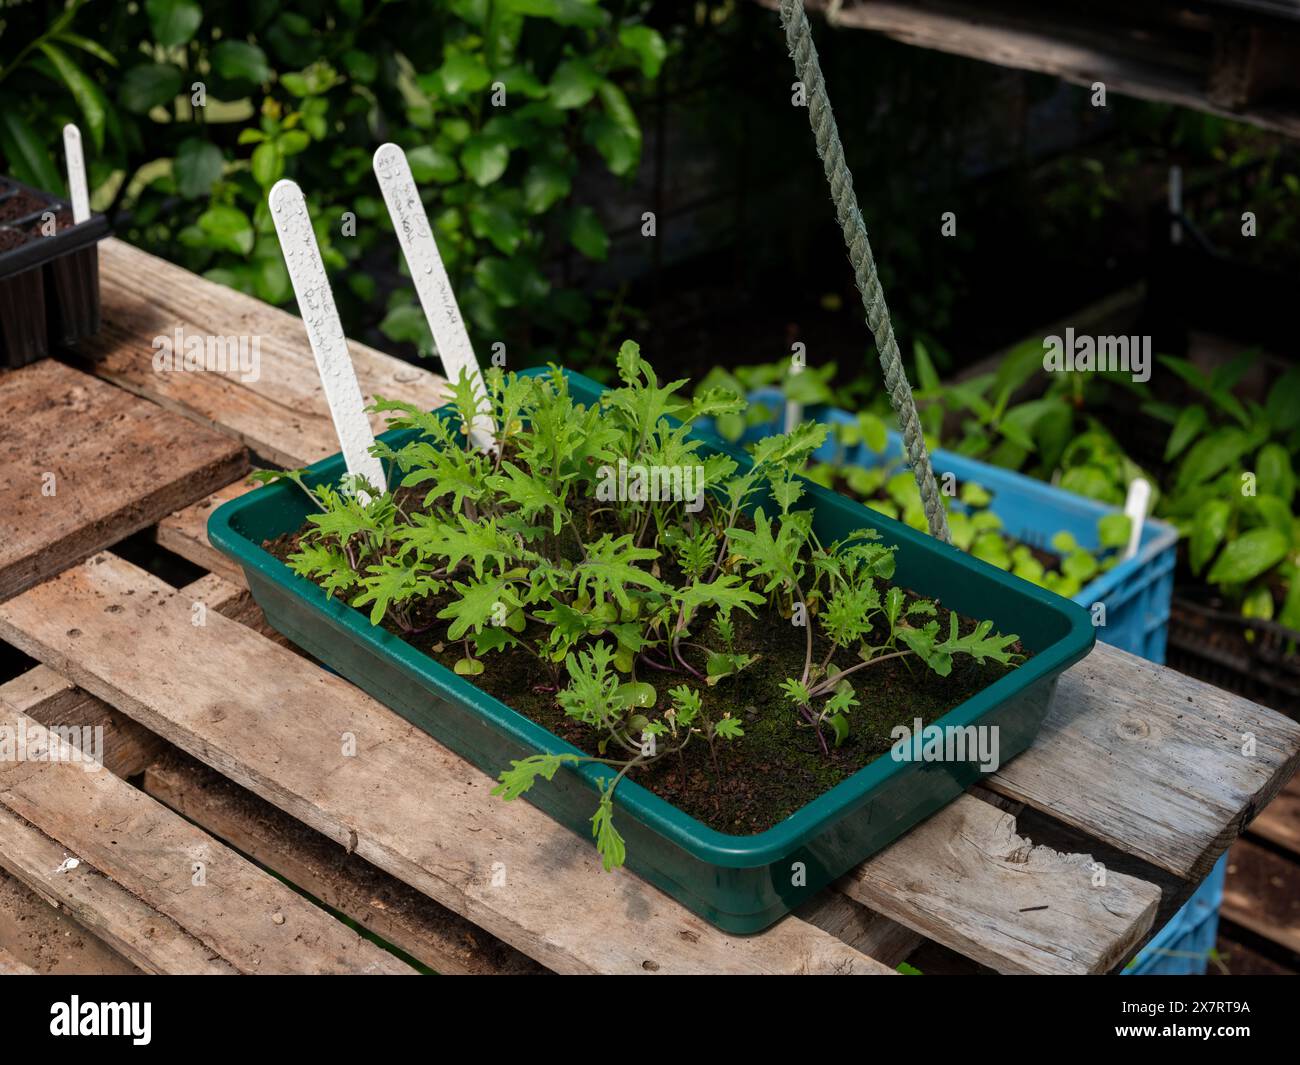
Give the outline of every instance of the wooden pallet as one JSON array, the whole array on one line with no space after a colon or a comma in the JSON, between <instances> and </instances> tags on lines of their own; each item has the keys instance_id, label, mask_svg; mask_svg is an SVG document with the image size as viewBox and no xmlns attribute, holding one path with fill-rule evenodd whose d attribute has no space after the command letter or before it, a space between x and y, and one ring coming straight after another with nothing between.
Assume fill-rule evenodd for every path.
<instances>
[{"instance_id":1,"label":"wooden pallet","mask_svg":"<svg viewBox=\"0 0 1300 1065\"><path fill-rule=\"evenodd\" d=\"M1255 705L1104 646L1062 677L1052 714L1034 747L771 929L748 938L723 934L626 870L603 874L591 845L525 803L504 804L489 795L493 781L391 711L272 635L235 572L205 541L205 520L216 502L244 491L237 464L214 498L209 484L157 524L157 544L197 565L205 575L178 588L107 549L62 568L0 604L0 637L43 664L0 686L0 725L38 735L42 726L97 725L103 729L103 770L68 761L0 762L0 867L132 967L148 972L543 972L891 973L907 957L944 969L1014 973L1099 973L1120 968L1185 898L1247 823L1283 786L1300 760L1300 727ZM103 245L104 359L86 368L186 421L287 465L300 465L334 450L309 351L293 318L112 240ZM154 374L146 337L176 329L262 335L265 372L256 383L210 374ZM378 352L356 347L364 389L435 406L442 382ZM41 969L0 940L16 964Z\"/></svg>"}]
</instances>

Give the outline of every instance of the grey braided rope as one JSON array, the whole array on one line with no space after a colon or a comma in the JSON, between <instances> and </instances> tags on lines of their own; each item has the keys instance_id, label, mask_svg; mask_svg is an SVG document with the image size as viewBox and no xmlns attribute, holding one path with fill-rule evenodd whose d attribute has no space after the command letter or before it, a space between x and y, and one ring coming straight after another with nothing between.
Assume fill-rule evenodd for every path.
<instances>
[{"instance_id":1,"label":"grey braided rope","mask_svg":"<svg viewBox=\"0 0 1300 1065\"><path fill-rule=\"evenodd\" d=\"M781 0L780 15L798 80L804 85L812 130L831 193L869 325L874 338L891 403L897 415L910 463L921 495L931 535L946 543L951 542L943 501L938 490L911 389L906 376L881 285L827 93L816 50L802 0Z\"/></svg>"}]
</instances>

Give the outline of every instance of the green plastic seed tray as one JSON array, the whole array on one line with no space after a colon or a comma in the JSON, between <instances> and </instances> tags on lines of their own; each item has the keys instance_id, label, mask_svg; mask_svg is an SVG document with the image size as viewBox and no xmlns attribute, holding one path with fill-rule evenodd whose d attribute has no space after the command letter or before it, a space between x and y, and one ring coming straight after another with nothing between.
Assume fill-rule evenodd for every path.
<instances>
[{"instance_id":1,"label":"green plastic seed tray","mask_svg":"<svg viewBox=\"0 0 1300 1065\"><path fill-rule=\"evenodd\" d=\"M962 793L982 775L975 761L898 761L886 753L775 826L756 835L730 835L710 828L628 778L615 791L616 818L626 840L628 867L724 931L753 934L771 924ZM582 752L334 598L263 549L262 542L301 528L312 504L296 485L278 481L222 505L209 519L210 543L241 566L252 594L272 625L286 637L493 777L513 760L540 753ZM968 616L992 619L998 631L1018 633L1032 657L938 719L937 726L997 726L1003 763L1030 745L1048 711L1061 672L1090 653L1096 633L1083 607L1029 584L835 493L807 483L817 536L828 543L862 527L875 528L885 544L897 546L894 582ZM525 798L588 840L597 791L613 771L591 763L561 768L551 783L534 787ZM307 483L336 483L346 470L341 454L309 467ZM580 375L566 372L575 402L597 403L603 387ZM748 456L706 435L704 453L722 449L747 466ZM383 436L395 447L415 433L405 429Z\"/></svg>"}]
</instances>

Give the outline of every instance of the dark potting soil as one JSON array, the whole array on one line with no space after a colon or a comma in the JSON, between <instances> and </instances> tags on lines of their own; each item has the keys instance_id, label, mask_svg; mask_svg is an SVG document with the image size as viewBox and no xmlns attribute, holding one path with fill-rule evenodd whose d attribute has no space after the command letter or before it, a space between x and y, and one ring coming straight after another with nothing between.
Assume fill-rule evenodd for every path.
<instances>
[{"instance_id":1,"label":"dark potting soil","mask_svg":"<svg viewBox=\"0 0 1300 1065\"><path fill-rule=\"evenodd\" d=\"M7 251L29 242L41 239L47 235L44 231L45 221L41 216L17 226L9 225L0 222L0 252ZM60 233L76 224L70 211L61 210L55 214L53 232L48 235ZM1 201L1 207L11 201ZM37 203L36 210L43 205Z\"/></svg>"},{"instance_id":2,"label":"dark potting soil","mask_svg":"<svg viewBox=\"0 0 1300 1065\"><path fill-rule=\"evenodd\" d=\"M894 726L931 723L1014 668L991 662L979 665L965 655L954 659L951 675L939 678L912 655L865 668L850 676L859 702L850 715L851 733L841 746L823 754L816 736L779 691L781 680L801 677L806 653L806 631L773 609L757 608L755 618L735 611L736 651L761 656L752 666L710 688L687 674L663 672L638 662L636 679L650 682L660 691L656 708L645 712L653 721L668 706L667 689L684 683L701 691L705 711L715 720L726 711L743 722L744 737L733 741L717 740L712 751L702 735L693 736L684 750L633 771L630 778L715 830L738 835L756 834L776 825L889 750ZM567 717L554 696L568 682L563 663L542 663L520 646L485 656L485 672L466 680L590 755L598 755L598 736L586 725ZM443 643L448 622L435 616L455 595L433 595L410 612L414 632L405 632L388 617L383 627L449 669L466 654L464 642ZM282 562L295 552L306 526L261 545ZM856 664L854 656L842 652L831 659L831 670ZM543 626L530 620L520 639L534 640L544 632ZM830 645L814 639L814 662L820 664ZM703 673L702 653L686 649L693 665ZM958 615L962 634L974 628L977 621ZM886 635L878 623L869 641L880 644ZM940 604L940 628L946 633L949 621ZM1011 649L1024 656L1024 648L1018 643Z\"/></svg>"},{"instance_id":3,"label":"dark potting soil","mask_svg":"<svg viewBox=\"0 0 1300 1065\"><path fill-rule=\"evenodd\" d=\"M0 223L10 222L39 211L46 206L46 201L22 190L17 190L12 195L0 200Z\"/></svg>"}]
</instances>

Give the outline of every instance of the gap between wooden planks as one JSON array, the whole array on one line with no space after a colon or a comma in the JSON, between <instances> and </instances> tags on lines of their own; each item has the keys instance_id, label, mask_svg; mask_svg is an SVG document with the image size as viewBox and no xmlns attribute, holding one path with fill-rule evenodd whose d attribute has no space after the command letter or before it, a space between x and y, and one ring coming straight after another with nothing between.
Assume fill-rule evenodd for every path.
<instances>
[{"instance_id":1,"label":"gap between wooden planks","mask_svg":"<svg viewBox=\"0 0 1300 1065\"><path fill-rule=\"evenodd\" d=\"M155 974L234 975L238 970L178 925L97 869L83 861L70 869L66 863L72 855L66 847L0 804L0 865L55 909L72 917L85 929L145 972Z\"/></svg>"},{"instance_id":2,"label":"gap between wooden planks","mask_svg":"<svg viewBox=\"0 0 1300 1065\"><path fill-rule=\"evenodd\" d=\"M244 973L410 973L415 970L363 938L262 870L100 766L78 758L64 736L9 706L0 707L0 723L12 741L21 730L27 746L25 759L0 762L0 863L40 893L75 910L82 902L92 914L115 905L123 910L114 928L133 927L140 934L115 941L135 963L161 971L221 971L221 966L201 966L200 944ZM164 955L160 943L148 954L140 943L155 936L179 954ZM68 852L91 870L63 866ZM151 922L150 906L171 921ZM192 968L166 969L167 960L178 965ZM131 909L132 898L145 906Z\"/></svg>"},{"instance_id":3,"label":"gap between wooden planks","mask_svg":"<svg viewBox=\"0 0 1300 1065\"><path fill-rule=\"evenodd\" d=\"M743 938L722 934L626 872L603 876L591 846L531 807L490 797L490 780L359 690L211 610L203 628L191 627L191 599L111 555L104 554L0 608L0 630L7 639L241 784L558 971L891 971L797 918L787 918L762 935ZM1044 883L1059 892L1046 903L1069 917L1050 932L1027 924L1014 954L1004 952L1001 931L987 939L988 954L1006 971L1100 971L1109 957L1137 944L1150 925L1158 890L1136 879L1111 876L1109 890L1097 890L1078 866L1037 881L1010 875L1025 859L1006 848L1005 823L971 815L968 824L999 829L993 836L965 840L987 858L969 865L967 878L949 881L952 904L928 908L925 933L940 942L963 946L985 926L1001 930L1004 910L1021 910L1006 893L1027 884L1026 906L1044 904ZM942 821L920 825L877 859L882 873L920 853L933 862L948 838ZM359 756L343 757L341 739L347 731L359 738ZM504 862L507 886L491 887L492 862ZM902 883L895 920L904 921L909 884ZM159 647L162 654L127 653L123 647ZM980 801L964 796L953 806L963 808Z\"/></svg>"},{"instance_id":4,"label":"gap between wooden planks","mask_svg":"<svg viewBox=\"0 0 1300 1065\"><path fill-rule=\"evenodd\" d=\"M1031 748L982 781L986 787L1189 882L1199 883L1242 828L1272 801L1300 765L1300 724L1247 700L1099 642L1088 657L1062 675L1048 718ZM242 575L207 542L206 520L216 506L249 490L240 482L159 522L158 542L198 565L228 574L243 586ZM1260 832L1280 831L1261 816Z\"/></svg>"},{"instance_id":5,"label":"gap between wooden planks","mask_svg":"<svg viewBox=\"0 0 1300 1065\"><path fill-rule=\"evenodd\" d=\"M69 975L143 975L141 970L62 909L37 893L0 867L0 948L38 974Z\"/></svg>"},{"instance_id":6,"label":"gap between wooden planks","mask_svg":"<svg viewBox=\"0 0 1300 1065\"><path fill-rule=\"evenodd\" d=\"M40 664L0 687L0 700L45 724L104 727L104 766L120 777L142 774L141 787L151 796L313 897L443 974L507 974L545 972L535 962L302 824L176 749L151 732ZM121 888L96 872L108 891L62 898L61 904L104 938L137 940L133 909L121 905L110 892ZM189 594L227 615L255 626L260 615L249 594L208 575L189 587ZM150 972L202 972L203 958L181 957L178 964L165 953L158 965L146 957L139 964ZM158 949L163 939L155 927L168 919L123 893L145 911L143 947ZM73 882L60 875L51 881L61 887ZM61 863L59 859L44 863L51 870Z\"/></svg>"}]
</instances>

